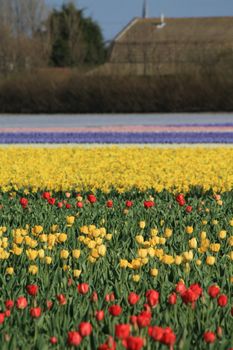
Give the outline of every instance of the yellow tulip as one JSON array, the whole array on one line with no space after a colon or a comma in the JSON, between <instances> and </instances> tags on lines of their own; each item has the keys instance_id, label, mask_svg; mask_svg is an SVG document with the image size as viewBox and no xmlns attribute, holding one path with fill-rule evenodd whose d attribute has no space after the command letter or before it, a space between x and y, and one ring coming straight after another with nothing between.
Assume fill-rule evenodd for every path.
<instances>
[{"instance_id":1,"label":"yellow tulip","mask_svg":"<svg viewBox=\"0 0 233 350\"><path fill-rule=\"evenodd\" d=\"M96 242L92 240L88 243L88 248L91 249L95 248L96 246Z\"/></svg>"},{"instance_id":2,"label":"yellow tulip","mask_svg":"<svg viewBox=\"0 0 233 350\"><path fill-rule=\"evenodd\" d=\"M97 249L99 255L104 256L106 255L106 246L102 244L103 245L100 245Z\"/></svg>"},{"instance_id":3,"label":"yellow tulip","mask_svg":"<svg viewBox=\"0 0 233 350\"><path fill-rule=\"evenodd\" d=\"M66 222L68 226L72 226L73 225L75 221L75 217L73 216L67 216L66 218Z\"/></svg>"},{"instance_id":4,"label":"yellow tulip","mask_svg":"<svg viewBox=\"0 0 233 350\"><path fill-rule=\"evenodd\" d=\"M105 236L106 240L110 241L112 238L112 234L108 234Z\"/></svg>"},{"instance_id":5,"label":"yellow tulip","mask_svg":"<svg viewBox=\"0 0 233 350\"><path fill-rule=\"evenodd\" d=\"M176 265L180 265L182 263L183 259L183 257L181 256L177 256L174 258L174 262Z\"/></svg>"},{"instance_id":6,"label":"yellow tulip","mask_svg":"<svg viewBox=\"0 0 233 350\"><path fill-rule=\"evenodd\" d=\"M132 279L134 282L139 282L140 278L140 275L134 275L133 274Z\"/></svg>"},{"instance_id":7,"label":"yellow tulip","mask_svg":"<svg viewBox=\"0 0 233 350\"><path fill-rule=\"evenodd\" d=\"M6 268L6 274L11 275L15 274L14 273L14 268L13 267L10 267Z\"/></svg>"},{"instance_id":8,"label":"yellow tulip","mask_svg":"<svg viewBox=\"0 0 233 350\"><path fill-rule=\"evenodd\" d=\"M94 257L90 255L88 258L88 261L92 263L95 263L96 262L96 258L94 258Z\"/></svg>"},{"instance_id":9,"label":"yellow tulip","mask_svg":"<svg viewBox=\"0 0 233 350\"><path fill-rule=\"evenodd\" d=\"M52 263L52 257L48 256L46 256L45 259L46 264L49 265Z\"/></svg>"},{"instance_id":10,"label":"yellow tulip","mask_svg":"<svg viewBox=\"0 0 233 350\"><path fill-rule=\"evenodd\" d=\"M81 272L81 270L75 269L73 271L73 275L76 279L77 278L80 276Z\"/></svg>"},{"instance_id":11,"label":"yellow tulip","mask_svg":"<svg viewBox=\"0 0 233 350\"><path fill-rule=\"evenodd\" d=\"M67 239L67 234L63 233L60 233L58 237L58 241L61 243L64 243Z\"/></svg>"},{"instance_id":12,"label":"yellow tulip","mask_svg":"<svg viewBox=\"0 0 233 350\"><path fill-rule=\"evenodd\" d=\"M140 221L139 223L139 227L142 229L144 229L146 225L145 221Z\"/></svg>"},{"instance_id":13,"label":"yellow tulip","mask_svg":"<svg viewBox=\"0 0 233 350\"><path fill-rule=\"evenodd\" d=\"M22 254L23 249L15 245L14 246L12 250L14 254L18 256Z\"/></svg>"},{"instance_id":14,"label":"yellow tulip","mask_svg":"<svg viewBox=\"0 0 233 350\"><path fill-rule=\"evenodd\" d=\"M153 230L152 228L150 232L151 236L156 236L158 234L158 230L155 228L153 228Z\"/></svg>"},{"instance_id":15,"label":"yellow tulip","mask_svg":"<svg viewBox=\"0 0 233 350\"><path fill-rule=\"evenodd\" d=\"M192 234L193 232L193 227L191 226L187 226L185 231L186 231L187 234Z\"/></svg>"},{"instance_id":16,"label":"yellow tulip","mask_svg":"<svg viewBox=\"0 0 233 350\"><path fill-rule=\"evenodd\" d=\"M144 258L147 257L147 253L148 255L147 249L138 249L138 255L140 258Z\"/></svg>"},{"instance_id":17,"label":"yellow tulip","mask_svg":"<svg viewBox=\"0 0 233 350\"><path fill-rule=\"evenodd\" d=\"M218 233L218 237L221 239L225 239L227 234L226 230L222 230Z\"/></svg>"},{"instance_id":18,"label":"yellow tulip","mask_svg":"<svg viewBox=\"0 0 233 350\"><path fill-rule=\"evenodd\" d=\"M43 259L45 255L44 249L39 249L38 251L38 255L40 259Z\"/></svg>"},{"instance_id":19,"label":"yellow tulip","mask_svg":"<svg viewBox=\"0 0 233 350\"><path fill-rule=\"evenodd\" d=\"M30 265L28 269L28 272L33 275L36 275L38 272L38 266L36 265Z\"/></svg>"},{"instance_id":20,"label":"yellow tulip","mask_svg":"<svg viewBox=\"0 0 233 350\"><path fill-rule=\"evenodd\" d=\"M194 249L198 248L197 247L197 242L196 238L193 238L189 240L189 248Z\"/></svg>"},{"instance_id":21,"label":"yellow tulip","mask_svg":"<svg viewBox=\"0 0 233 350\"><path fill-rule=\"evenodd\" d=\"M135 239L138 244L142 244L144 241L144 237L141 235L137 235L135 238Z\"/></svg>"},{"instance_id":22,"label":"yellow tulip","mask_svg":"<svg viewBox=\"0 0 233 350\"><path fill-rule=\"evenodd\" d=\"M164 245L166 242L166 238L162 237L159 237L159 244Z\"/></svg>"},{"instance_id":23,"label":"yellow tulip","mask_svg":"<svg viewBox=\"0 0 233 350\"><path fill-rule=\"evenodd\" d=\"M34 260L36 259L38 255L38 251L37 250L29 249L27 251L26 249L26 254L29 260Z\"/></svg>"},{"instance_id":24,"label":"yellow tulip","mask_svg":"<svg viewBox=\"0 0 233 350\"><path fill-rule=\"evenodd\" d=\"M60 251L60 258L63 259L68 259L69 255L69 251L63 249L63 250Z\"/></svg>"},{"instance_id":25,"label":"yellow tulip","mask_svg":"<svg viewBox=\"0 0 233 350\"><path fill-rule=\"evenodd\" d=\"M34 235L38 235L42 233L43 231L43 226L37 225L32 228L32 232Z\"/></svg>"},{"instance_id":26,"label":"yellow tulip","mask_svg":"<svg viewBox=\"0 0 233 350\"><path fill-rule=\"evenodd\" d=\"M183 258L184 258L186 262L192 261L193 257L193 253L192 250L190 250L183 253Z\"/></svg>"},{"instance_id":27,"label":"yellow tulip","mask_svg":"<svg viewBox=\"0 0 233 350\"><path fill-rule=\"evenodd\" d=\"M45 234L41 234L39 237L40 242L44 243L47 242L47 235Z\"/></svg>"},{"instance_id":28,"label":"yellow tulip","mask_svg":"<svg viewBox=\"0 0 233 350\"><path fill-rule=\"evenodd\" d=\"M150 275L153 277L157 277L158 275L158 269L157 268L154 268L150 269Z\"/></svg>"},{"instance_id":29,"label":"yellow tulip","mask_svg":"<svg viewBox=\"0 0 233 350\"><path fill-rule=\"evenodd\" d=\"M207 256L206 260L206 264L209 265L214 265L215 263L215 257L213 256Z\"/></svg>"},{"instance_id":30,"label":"yellow tulip","mask_svg":"<svg viewBox=\"0 0 233 350\"><path fill-rule=\"evenodd\" d=\"M96 259L99 258L99 254L97 249L95 248L91 250L91 256Z\"/></svg>"},{"instance_id":31,"label":"yellow tulip","mask_svg":"<svg viewBox=\"0 0 233 350\"><path fill-rule=\"evenodd\" d=\"M168 228L166 228L165 231L164 235L166 238L170 238L171 237L173 232L172 229Z\"/></svg>"},{"instance_id":32,"label":"yellow tulip","mask_svg":"<svg viewBox=\"0 0 233 350\"><path fill-rule=\"evenodd\" d=\"M209 247L212 252L219 252L220 248L220 244L218 243L213 243L212 245L211 243Z\"/></svg>"},{"instance_id":33,"label":"yellow tulip","mask_svg":"<svg viewBox=\"0 0 233 350\"><path fill-rule=\"evenodd\" d=\"M170 265L174 263L174 257L170 255L165 254L162 258L161 261L165 264Z\"/></svg>"},{"instance_id":34,"label":"yellow tulip","mask_svg":"<svg viewBox=\"0 0 233 350\"><path fill-rule=\"evenodd\" d=\"M81 251L77 249L73 249L75 250L72 250L72 257L75 259L79 259L81 252Z\"/></svg>"},{"instance_id":35,"label":"yellow tulip","mask_svg":"<svg viewBox=\"0 0 233 350\"><path fill-rule=\"evenodd\" d=\"M124 259L121 259L120 262L120 267L123 268L127 268L128 266L128 261Z\"/></svg>"}]
</instances>

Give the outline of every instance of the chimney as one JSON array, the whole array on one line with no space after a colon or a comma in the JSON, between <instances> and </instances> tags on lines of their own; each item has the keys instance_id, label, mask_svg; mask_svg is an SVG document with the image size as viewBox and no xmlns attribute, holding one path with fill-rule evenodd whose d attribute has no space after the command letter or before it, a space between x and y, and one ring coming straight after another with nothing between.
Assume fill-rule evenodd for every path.
<instances>
[{"instance_id":1,"label":"chimney","mask_svg":"<svg viewBox=\"0 0 233 350\"><path fill-rule=\"evenodd\" d=\"M142 17L144 18L148 18L148 7L147 0L144 0L143 4Z\"/></svg>"}]
</instances>

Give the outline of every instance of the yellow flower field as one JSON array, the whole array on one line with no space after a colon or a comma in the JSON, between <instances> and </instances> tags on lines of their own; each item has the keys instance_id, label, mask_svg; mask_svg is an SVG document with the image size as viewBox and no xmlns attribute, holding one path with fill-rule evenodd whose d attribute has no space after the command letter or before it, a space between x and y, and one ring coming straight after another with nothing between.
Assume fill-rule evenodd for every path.
<instances>
[{"instance_id":1,"label":"yellow flower field","mask_svg":"<svg viewBox=\"0 0 233 350\"><path fill-rule=\"evenodd\" d=\"M188 191L189 187L194 185L203 187L205 191L212 187L214 191L227 191L233 187L233 148L207 148L203 147L185 148L178 148L126 147L125 148L113 146L114 147L90 148L81 147L67 148L32 148L12 147L0 149L0 186L3 191L20 188L31 188L35 191L39 188L46 188L50 190L68 190L72 188L76 190L88 190L93 191L99 188L106 192L114 185L117 190L122 192L135 186L142 190L153 188L159 192L164 189L175 191Z\"/></svg>"}]
</instances>

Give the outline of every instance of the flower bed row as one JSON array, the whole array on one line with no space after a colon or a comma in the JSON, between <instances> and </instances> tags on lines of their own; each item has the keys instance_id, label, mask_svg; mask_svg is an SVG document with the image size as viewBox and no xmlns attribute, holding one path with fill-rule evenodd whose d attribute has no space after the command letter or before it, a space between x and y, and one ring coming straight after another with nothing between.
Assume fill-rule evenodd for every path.
<instances>
[{"instance_id":1,"label":"flower bed row","mask_svg":"<svg viewBox=\"0 0 233 350\"><path fill-rule=\"evenodd\" d=\"M218 148L204 147L185 148L125 147L95 147L91 148L85 147L53 147L49 148L41 147L26 147L0 147L0 188L5 191L22 187L32 189L35 193L38 189L61 190L67 190L74 189L78 192L82 189L92 190L101 189L107 193L113 186L120 192L135 188L142 190L153 188L160 193L164 189L172 191L179 191L186 192L195 185L206 190L211 188L215 191L230 191L233 186L233 147Z\"/></svg>"},{"instance_id":2,"label":"flower bed row","mask_svg":"<svg viewBox=\"0 0 233 350\"><path fill-rule=\"evenodd\" d=\"M210 192L203 193L196 187L188 194L177 193L133 190L121 193L114 190L107 194L100 192L48 192L11 191L0 193L0 274L1 278L0 315L0 349L59 349L72 348L105 350L124 349L132 350L155 349L202 349L230 350L233 346L233 301L232 297L233 275L233 230L232 191L221 194Z\"/></svg>"},{"instance_id":3,"label":"flower bed row","mask_svg":"<svg viewBox=\"0 0 233 350\"><path fill-rule=\"evenodd\" d=\"M117 132L62 132L57 133L55 132L34 132L30 133L24 132L13 133L9 132L7 133L0 133L0 144L28 144L26 143L34 144L49 143L62 144L66 143L83 144L87 143L90 144L96 143L105 144L160 144L165 144L169 143L174 144L187 143L191 144L216 143L233 144L233 132L156 132L145 132L143 133L139 132L135 133L123 132L125 133Z\"/></svg>"}]
</instances>

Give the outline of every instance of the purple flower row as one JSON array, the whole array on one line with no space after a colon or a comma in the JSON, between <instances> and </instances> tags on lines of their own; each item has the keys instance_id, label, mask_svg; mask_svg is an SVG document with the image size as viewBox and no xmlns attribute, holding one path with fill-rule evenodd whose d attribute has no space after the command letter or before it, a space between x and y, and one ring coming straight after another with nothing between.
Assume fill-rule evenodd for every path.
<instances>
[{"instance_id":1,"label":"purple flower row","mask_svg":"<svg viewBox=\"0 0 233 350\"><path fill-rule=\"evenodd\" d=\"M0 144L25 144L32 143L36 144L45 143L57 144L66 143L74 143L81 144L85 143L116 144L130 144L139 143L137 144L162 143L166 144L173 143L216 143L222 143L233 144L233 133L229 132L198 132L200 133L192 132L185 132L181 133L177 132L145 133L116 133L112 132L100 133L87 132L83 133L45 133L41 132L39 133L0 133Z\"/></svg>"}]
</instances>

